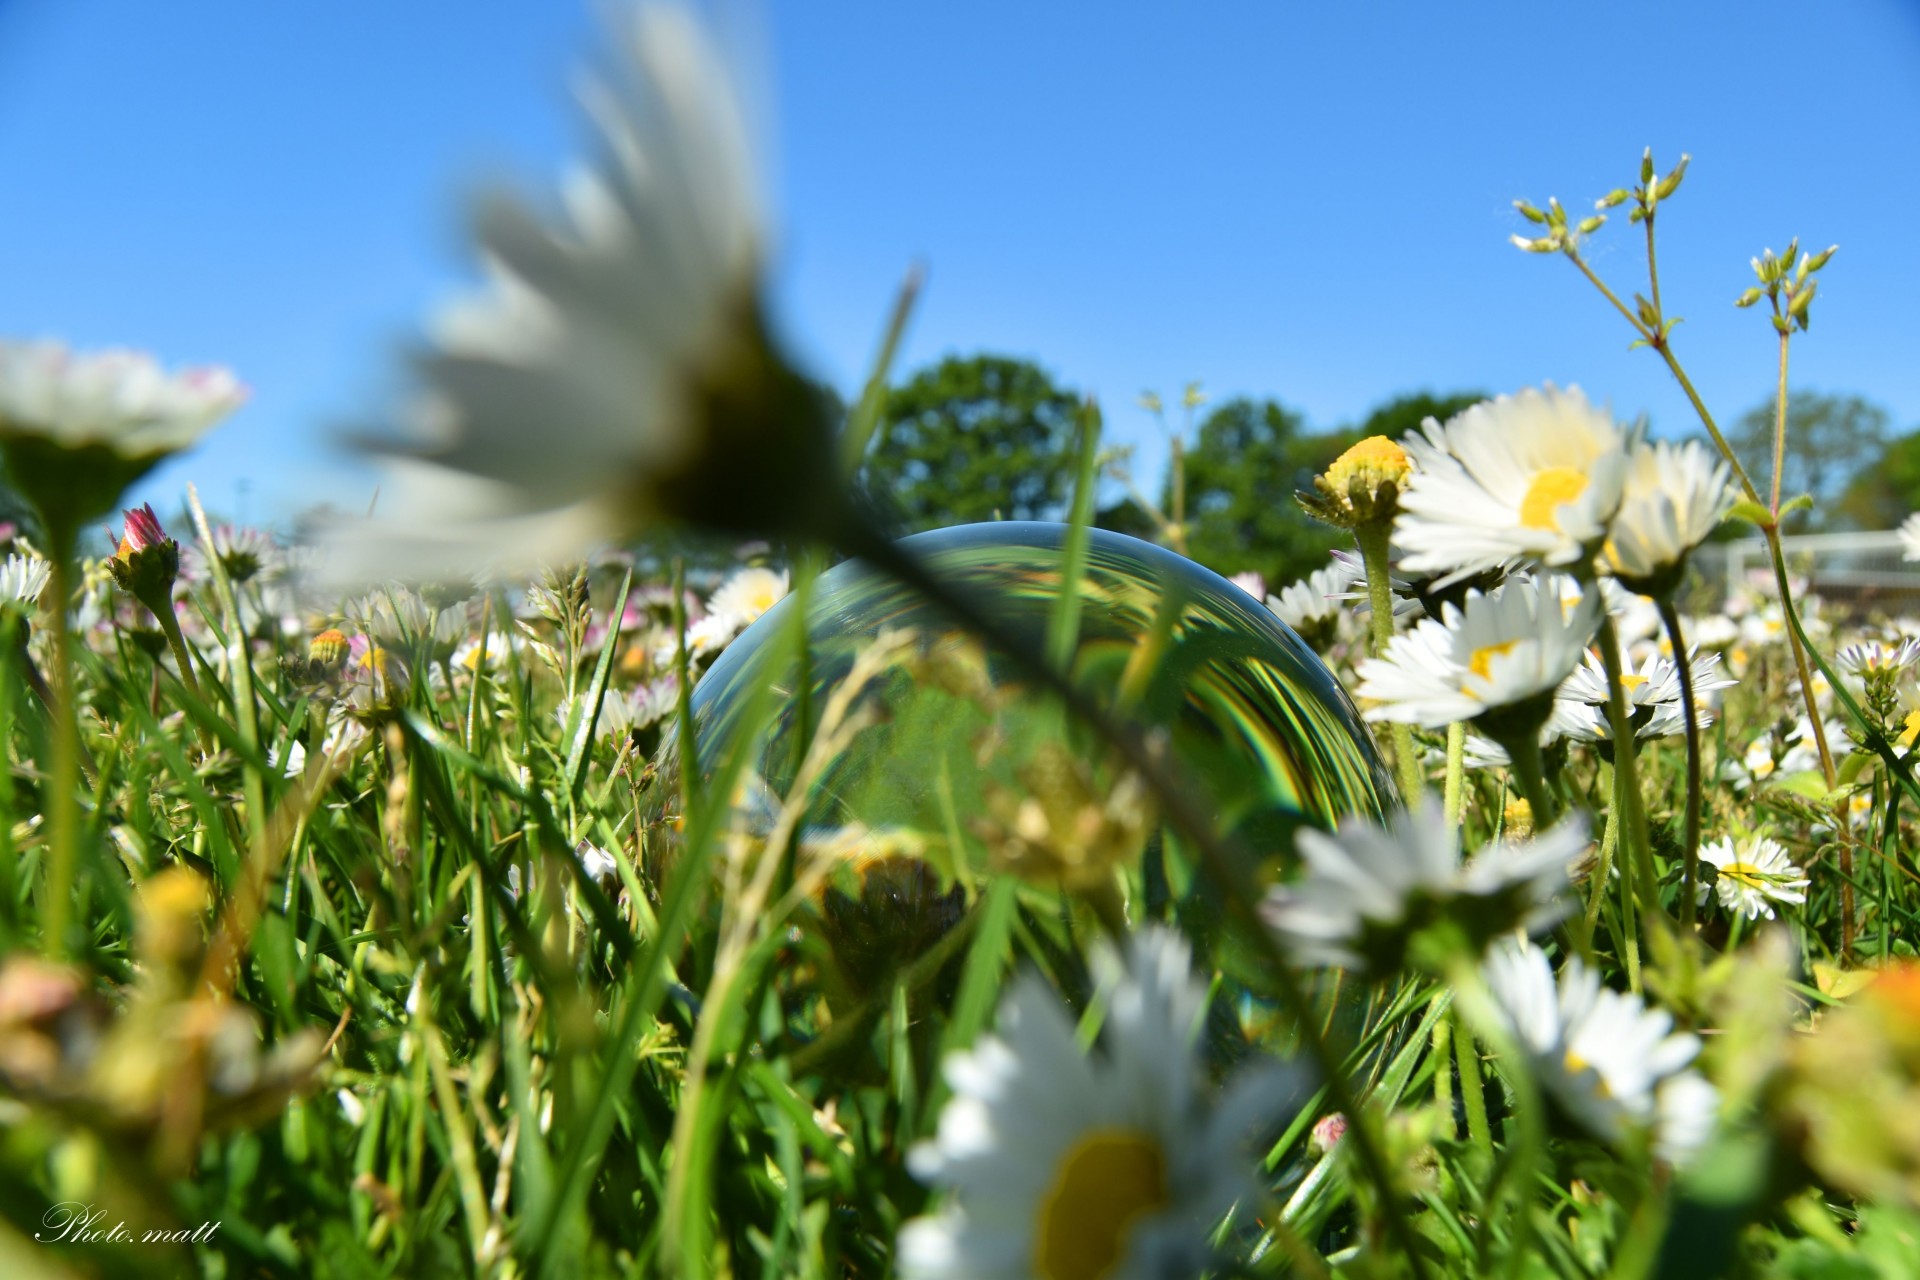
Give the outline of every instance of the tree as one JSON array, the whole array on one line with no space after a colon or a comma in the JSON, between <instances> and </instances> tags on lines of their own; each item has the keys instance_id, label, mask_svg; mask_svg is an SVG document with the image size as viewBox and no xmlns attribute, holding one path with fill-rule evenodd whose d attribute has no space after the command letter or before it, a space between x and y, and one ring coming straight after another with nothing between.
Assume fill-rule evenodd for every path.
<instances>
[{"instance_id":1,"label":"tree","mask_svg":"<svg viewBox=\"0 0 1920 1280\"><path fill-rule=\"evenodd\" d=\"M1361 424L1322 433L1309 433L1301 417L1274 401L1242 398L1224 402L1203 420L1185 463L1189 554L1222 574L1255 570L1276 587L1321 567L1331 549L1351 543L1346 534L1310 520L1293 500L1296 492L1311 489L1312 479L1360 439L1379 434L1397 440L1429 417L1447 418L1484 398L1476 392L1439 396L1423 392L1396 397L1375 408Z\"/></svg>"},{"instance_id":2,"label":"tree","mask_svg":"<svg viewBox=\"0 0 1920 1280\"><path fill-rule=\"evenodd\" d=\"M1385 402L1371 412L1356 434L1361 438L1379 435L1397 441L1411 432L1418 431L1426 419L1431 418L1444 422L1466 409L1489 398L1482 392L1465 392L1439 396L1423 391L1399 396Z\"/></svg>"},{"instance_id":3,"label":"tree","mask_svg":"<svg viewBox=\"0 0 1920 1280\"><path fill-rule=\"evenodd\" d=\"M1879 530L1895 528L1909 516L1920 509L1920 429L1888 441L1879 458L1860 470L1848 485L1836 506L1836 513L1843 519L1862 528Z\"/></svg>"},{"instance_id":4,"label":"tree","mask_svg":"<svg viewBox=\"0 0 1920 1280\"><path fill-rule=\"evenodd\" d=\"M1791 394L1788 400L1785 463L1780 490L1782 502L1804 493L1814 496L1816 507L1807 517L1807 528L1820 528L1836 524L1837 501L1847 484L1866 468L1880 461L1887 445L1887 411L1858 396L1838 396L1804 391ZM1757 488L1766 496L1772 484L1776 402L1771 399L1742 416L1730 434L1730 442Z\"/></svg>"},{"instance_id":5,"label":"tree","mask_svg":"<svg viewBox=\"0 0 1920 1280\"><path fill-rule=\"evenodd\" d=\"M1349 432L1310 435L1301 416L1273 400L1239 397L1220 404L1204 418L1186 454L1185 475L1188 555L1223 575L1255 570L1273 584L1285 583L1319 567L1330 550L1345 540L1338 531L1311 522L1299 509L1293 497L1358 437ZM1163 509L1172 510L1171 493Z\"/></svg>"},{"instance_id":6,"label":"tree","mask_svg":"<svg viewBox=\"0 0 1920 1280\"><path fill-rule=\"evenodd\" d=\"M1036 363L1004 356L980 354L968 357L949 356L890 391L880 431L867 460L867 483L877 505L896 513L900 523L914 530L992 519L1061 519L1071 494L1074 436L1081 409L1079 394L1058 384Z\"/></svg>"}]
</instances>

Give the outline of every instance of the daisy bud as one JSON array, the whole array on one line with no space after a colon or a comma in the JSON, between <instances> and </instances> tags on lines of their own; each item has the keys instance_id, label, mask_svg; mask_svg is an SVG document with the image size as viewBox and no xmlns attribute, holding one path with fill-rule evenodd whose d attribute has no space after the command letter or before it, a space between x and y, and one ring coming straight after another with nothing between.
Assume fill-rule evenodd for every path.
<instances>
[{"instance_id":1,"label":"daisy bud","mask_svg":"<svg viewBox=\"0 0 1920 1280\"><path fill-rule=\"evenodd\" d=\"M1321 1118L1313 1127L1310 1137L1310 1150L1317 1155L1324 1155L1332 1150L1344 1136L1349 1126L1345 1114L1335 1112Z\"/></svg>"},{"instance_id":2,"label":"daisy bud","mask_svg":"<svg viewBox=\"0 0 1920 1280\"><path fill-rule=\"evenodd\" d=\"M339 669L345 661L349 652L349 640L340 630L331 628L316 635L309 645L308 662L317 668L332 671Z\"/></svg>"},{"instance_id":3,"label":"daisy bud","mask_svg":"<svg viewBox=\"0 0 1920 1280\"><path fill-rule=\"evenodd\" d=\"M117 583L158 616L171 608L172 588L179 575L180 551L177 543L167 535L149 504L124 513L123 534L116 553L106 563Z\"/></svg>"},{"instance_id":4,"label":"daisy bud","mask_svg":"<svg viewBox=\"0 0 1920 1280\"><path fill-rule=\"evenodd\" d=\"M1297 499L1308 515L1329 524L1348 529L1391 523L1398 513L1400 492L1412 470L1408 455L1399 444L1382 436L1371 436L1348 449L1323 473L1313 479L1317 495L1297 494Z\"/></svg>"}]
</instances>

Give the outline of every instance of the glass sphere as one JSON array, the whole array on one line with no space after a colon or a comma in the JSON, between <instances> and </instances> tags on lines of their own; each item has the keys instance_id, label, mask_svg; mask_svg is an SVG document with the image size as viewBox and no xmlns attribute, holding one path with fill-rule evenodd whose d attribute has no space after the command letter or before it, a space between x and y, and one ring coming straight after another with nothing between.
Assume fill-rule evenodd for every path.
<instances>
[{"instance_id":1,"label":"glass sphere","mask_svg":"<svg viewBox=\"0 0 1920 1280\"><path fill-rule=\"evenodd\" d=\"M850 740L821 773L807 798L806 829L918 831L947 846L972 844L983 819L1034 785L1033 767L1044 742L1076 741L1095 757L1088 735L1074 736L1056 699L1030 688L1006 659L976 649L940 608L860 561L847 561L822 574L811 587L804 662L794 660L795 596L781 601L723 652L693 692L697 753L704 772L738 746L761 690L772 697L771 724L748 764L766 799L788 795L807 739L854 662L884 631L916 632L920 656L874 682L884 713ZM1346 814L1377 816L1396 802L1392 783L1351 700L1319 658L1264 606L1225 579L1170 550L1096 528L1078 582L1078 638L1070 665L1076 681L1162 739L1181 780L1216 826L1265 859L1291 859L1293 831L1303 823L1329 827ZM1000 625L1038 647L1060 594L1067 526L1040 522L994 522L950 528L906 538L901 546ZM1093 796L1110 792L1116 771L1096 762L1084 780Z\"/></svg>"}]
</instances>

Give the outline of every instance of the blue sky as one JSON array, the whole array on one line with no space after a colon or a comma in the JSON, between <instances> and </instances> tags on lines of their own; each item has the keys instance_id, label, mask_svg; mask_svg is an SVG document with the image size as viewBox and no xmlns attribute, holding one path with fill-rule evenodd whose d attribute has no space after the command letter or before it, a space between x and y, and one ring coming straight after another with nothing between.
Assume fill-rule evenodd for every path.
<instances>
[{"instance_id":1,"label":"blue sky","mask_svg":"<svg viewBox=\"0 0 1920 1280\"><path fill-rule=\"evenodd\" d=\"M1709 403L1730 419L1769 395L1775 349L1764 319L1731 307L1762 247L1841 244L1795 362L1796 386L1868 395L1904 429L1920 426L1920 372L1912 314L1920 273L1912 222L1920 205L1920 7L1904 3L1496 4L893 4L813 1L720 11L742 56L765 67L765 162L775 215L778 313L795 346L819 373L849 391L861 380L897 281L912 261L931 271L904 363L981 348L1032 356L1106 405L1112 437L1139 442L1148 473L1163 452L1136 394L1201 380L1211 395L1272 394L1330 427L1401 391L1574 382L1670 432L1692 424L1666 374L1565 263L1509 247L1514 196L1584 203L1631 179L1642 147L1695 157L1684 192L1662 215L1663 294L1685 322L1674 338ZM470 273L459 215L463 193L501 177L543 186L579 145L568 81L596 28L586 0L165 0L0 0L0 334L149 347L171 362L227 362L253 387L253 400L196 452L158 472L137 495L170 505L190 479L214 507L266 520L314 499L364 502L370 482L329 453L330 430L379 417L401 385L395 352ZM1623 290L1641 286L1644 259L1622 218L1596 238L1594 260Z\"/></svg>"}]
</instances>

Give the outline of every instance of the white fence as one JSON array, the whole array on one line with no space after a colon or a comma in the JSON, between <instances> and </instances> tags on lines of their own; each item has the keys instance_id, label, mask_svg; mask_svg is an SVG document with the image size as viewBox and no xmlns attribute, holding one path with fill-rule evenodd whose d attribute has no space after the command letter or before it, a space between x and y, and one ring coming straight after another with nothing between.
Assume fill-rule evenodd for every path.
<instances>
[{"instance_id":1,"label":"white fence","mask_svg":"<svg viewBox=\"0 0 1920 1280\"><path fill-rule=\"evenodd\" d=\"M1920 595L1920 564L1903 560L1903 546L1896 530L1787 535L1780 541L1790 572L1807 580L1812 591L1832 599ZM1756 538L1701 547L1699 567L1704 578L1721 578L1728 593L1760 585L1770 591L1772 576L1765 540Z\"/></svg>"}]
</instances>

